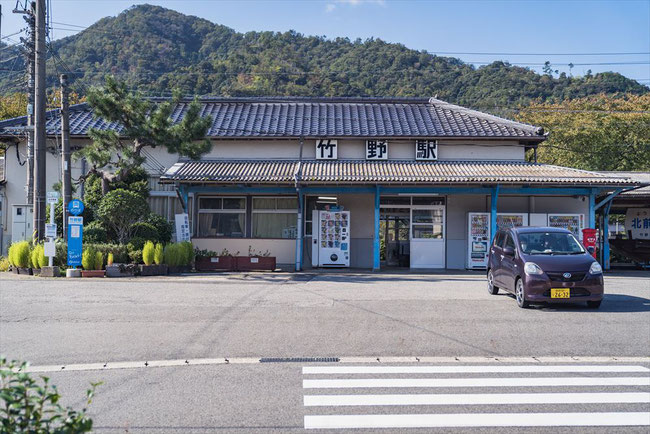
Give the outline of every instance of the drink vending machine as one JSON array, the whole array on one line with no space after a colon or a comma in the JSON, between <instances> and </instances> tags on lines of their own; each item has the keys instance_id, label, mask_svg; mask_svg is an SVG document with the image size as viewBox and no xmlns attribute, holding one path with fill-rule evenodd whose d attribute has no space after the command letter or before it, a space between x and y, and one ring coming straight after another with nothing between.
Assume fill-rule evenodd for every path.
<instances>
[{"instance_id":1,"label":"drink vending machine","mask_svg":"<svg viewBox=\"0 0 650 434\"><path fill-rule=\"evenodd\" d=\"M312 264L315 267L350 267L350 212L334 208L329 210L314 210L312 215L313 219Z\"/></svg>"},{"instance_id":2,"label":"drink vending machine","mask_svg":"<svg viewBox=\"0 0 650 434\"><path fill-rule=\"evenodd\" d=\"M472 269L484 269L487 267L489 248L491 239L490 234L490 213L478 212L470 212L468 215L468 245L467 268Z\"/></svg>"}]
</instances>

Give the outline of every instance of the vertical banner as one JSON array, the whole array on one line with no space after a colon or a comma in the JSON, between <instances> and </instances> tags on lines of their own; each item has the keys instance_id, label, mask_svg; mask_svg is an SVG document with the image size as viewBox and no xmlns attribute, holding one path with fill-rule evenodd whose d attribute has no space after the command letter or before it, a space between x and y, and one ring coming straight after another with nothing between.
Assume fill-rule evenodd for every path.
<instances>
[{"instance_id":1,"label":"vertical banner","mask_svg":"<svg viewBox=\"0 0 650 434\"><path fill-rule=\"evenodd\" d=\"M190 241L190 234L189 221L188 214L176 214L175 217L176 239L177 242Z\"/></svg>"},{"instance_id":2,"label":"vertical banner","mask_svg":"<svg viewBox=\"0 0 650 434\"><path fill-rule=\"evenodd\" d=\"M83 217L79 216L69 216L68 219L67 245L68 251L68 258L67 262L69 266L81 266L82 262L82 258L83 244L82 240L83 234Z\"/></svg>"}]
</instances>

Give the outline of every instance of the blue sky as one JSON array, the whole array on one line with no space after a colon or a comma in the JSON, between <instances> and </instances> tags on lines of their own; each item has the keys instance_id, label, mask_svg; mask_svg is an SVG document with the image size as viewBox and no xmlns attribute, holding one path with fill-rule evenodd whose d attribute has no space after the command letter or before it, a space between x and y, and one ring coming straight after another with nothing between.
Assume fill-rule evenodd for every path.
<instances>
[{"instance_id":1,"label":"blue sky","mask_svg":"<svg viewBox=\"0 0 650 434\"><path fill-rule=\"evenodd\" d=\"M593 72L616 71L650 85L650 4L650 0L618 1L485 1L331 0L280 0L186 0L182 1L86 0L52 0L52 21L86 27L106 15L116 15L131 5L142 3L156 4L188 14L195 15L240 31L262 30L283 31L292 29L305 34L331 37L344 36L352 39L376 37L392 42L399 42L410 48L434 52L475 53L544 53L540 55L490 54L448 54L468 62L489 62L495 60L506 60L518 64L551 62L559 70L569 72L569 68L560 64L574 63L572 74L582 75L590 68ZM2 0L2 35L12 34L24 27L22 19L11 12L16 0ZM58 38L73 34L62 25L54 24L53 37ZM641 52L647 54L625 55L579 55L575 53L618 53ZM11 44L18 37L14 36L3 40ZM595 63L617 63L602 66ZM559 53L574 53L566 57ZM539 71L541 66L529 66Z\"/></svg>"}]
</instances>

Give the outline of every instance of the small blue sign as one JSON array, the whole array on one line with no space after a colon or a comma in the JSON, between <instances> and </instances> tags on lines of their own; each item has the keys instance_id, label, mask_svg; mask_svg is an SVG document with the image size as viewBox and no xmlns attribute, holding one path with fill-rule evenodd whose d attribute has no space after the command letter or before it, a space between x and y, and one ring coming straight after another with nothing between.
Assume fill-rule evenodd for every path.
<instances>
[{"instance_id":1,"label":"small blue sign","mask_svg":"<svg viewBox=\"0 0 650 434\"><path fill-rule=\"evenodd\" d=\"M68 219L67 244L68 254L67 262L69 266L82 266L82 258L83 244L82 240L83 236L83 217L69 216ZM83 203L80 208L83 210Z\"/></svg>"},{"instance_id":2,"label":"small blue sign","mask_svg":"<svg viewBox=\"0 0 650 434\"><path fill-rule=\"evenodd\" d=\"M68 210L71 215L77 216L83 213L84 209L84 205L82 201L77 199L74 199L69 202L68 206Z\"/></svg>"}]
</instances>

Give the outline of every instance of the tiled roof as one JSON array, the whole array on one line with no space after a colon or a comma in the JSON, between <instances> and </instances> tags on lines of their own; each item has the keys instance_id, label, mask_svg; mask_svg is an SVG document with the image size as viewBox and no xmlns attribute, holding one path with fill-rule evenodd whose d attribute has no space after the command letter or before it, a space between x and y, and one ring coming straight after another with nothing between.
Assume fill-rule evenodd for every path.
<instances>
[{"instance_id":1,"label":"tiled roof","mask_svg":"<svg viewBox=\"0 0 650 434\"><path fill-rule=\"evenodd\" d=\"M213 117L213 122L207 136L218 138L281 137L376 137L380 138L397 137L441 137L516 138L538 142L546 139L542 129L447 103L436 99L338 98L288 98L206 98L201 100L201 115ZM120 131L120 125L95 118L88 104L84 103L70 107L70 133L74 136L86 136L90 128ZM21 133L26 125L26 116L0 122L0 136ZM49 135L60 134L60 118L59 109L48 112L46 126ZM173 110L172 119L176 122L180 121L187 112L189 101L179 102Z\"/></svg>"},{"instance_id":2,"label":"tiled roof","mask_svg":"<svg viewBox=\"0 0 650 434\"><path fill-rule=\"evenodd\" d=\"M644 187L638 188L633 190L621 193L621 196L630 197L638 197L645 196L650 197L650 172L633 172L611 171L605 172L599 172L607 176L619 176L628 177L633 180L640 184L647 185Z\"/></svg>"},{"instance_id":3,"label":"tiled roof","mask_svg":"<svg viewBox=\"0 0 650 434\"><path fill-rule=\"evenodd\" d=\"M295 182L297 176L302 184L330 184L335 183L364 184L368 183L445 184L522 183L530 184L605 185L632 185L634 181L623 177L608 176L598 173L556 166L523 162L442 161L437 162L341 160L332 161L318 160L304 160L300 163L293 160L203 160L199 161L182 161L172 166L160 180L169 181L219 183L253 183L290 184Z\"/></svg>"}]
</instances>

